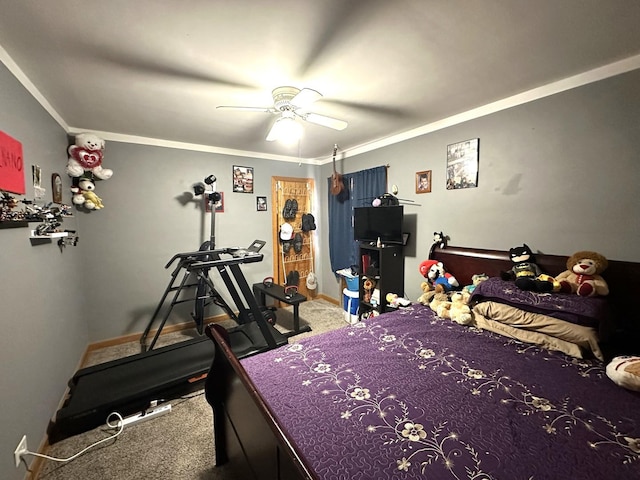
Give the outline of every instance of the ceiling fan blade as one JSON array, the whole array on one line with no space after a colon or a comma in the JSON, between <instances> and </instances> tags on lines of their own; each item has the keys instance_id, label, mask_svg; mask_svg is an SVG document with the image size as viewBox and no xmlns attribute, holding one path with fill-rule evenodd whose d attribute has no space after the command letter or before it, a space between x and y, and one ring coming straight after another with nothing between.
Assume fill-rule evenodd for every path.
<instances>
[{"instance_id":1,"label":"ceiling fan blade","mask_svg":"<svg viewBox=\"0 0 640 480\"><path fill-rule=\"evenodd\" d=\"M313 113L308 113L302 116L303 119L309 122L337 130L344 130L349 124L345 121L333 118L326 116Z\"/></svg>"},{"instance_id":2,"label":"ceiling fan blade","mask_svg":"<svg viewBox=\"0 0 640 480\"><path fill-rule=\"evenodd\" d=\"M276 113L274 109L269 107L260 107L238 106L226 106L217 106L216 109L236 110L245 111L252 111L268 113Z\"/></svg>"},{"instance_id":3,"label":"ceiling fan blade","mask_svg":"<svg viewBox=\"0 0 640 480\"><path fill-rule=\"evenodd\" d=\"M303 88L292 98L290 102L292 106L296 108L300 108L304 109L318 100L322 98L322 94L315 90L307 88Z\"/></svg>"}]
</instances>

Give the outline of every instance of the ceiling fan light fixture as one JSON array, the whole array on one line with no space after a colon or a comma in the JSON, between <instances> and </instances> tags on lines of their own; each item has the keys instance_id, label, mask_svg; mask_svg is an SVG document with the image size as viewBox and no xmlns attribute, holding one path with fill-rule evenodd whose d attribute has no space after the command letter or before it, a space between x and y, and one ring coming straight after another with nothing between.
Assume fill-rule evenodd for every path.
<instances>
[{"instance_id":1,"label":"ceiling fan light fixture","mask_svg":"<svg viewBox=\"0 0 640 480\"><path fill-rule=\"evenodd\" d=\"M267 141L280 141L288 144L297 142L302 135L302 125L293 118L288 116L284 116L278 119L277 119L266 138Z\"/></svg>"}]
</instances>

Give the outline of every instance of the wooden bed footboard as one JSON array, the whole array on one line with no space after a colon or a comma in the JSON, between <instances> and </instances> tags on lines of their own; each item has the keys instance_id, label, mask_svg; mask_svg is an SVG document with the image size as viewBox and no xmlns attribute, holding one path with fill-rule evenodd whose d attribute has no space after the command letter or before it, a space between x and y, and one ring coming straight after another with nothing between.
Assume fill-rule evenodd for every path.
<instances>
[{"instance_id":1,"label":"wooden bed footboard","mask_svg":"<svg viewBox=\"0 0 640 480\"><path fill-rule=\"evenodd\" d=\"M213 411L213 424L215 448L216 466L228 464L243 470L238 472L239 478L252 478L260 480L312 480L316 478L303 461L278 424L271 411L257 392L251 380L230 348L225 330L218 325L210 324L205 331L208 337L214 342L215 352L211 368L205 383L205 396Z\"/></svg>"}]
</instances>

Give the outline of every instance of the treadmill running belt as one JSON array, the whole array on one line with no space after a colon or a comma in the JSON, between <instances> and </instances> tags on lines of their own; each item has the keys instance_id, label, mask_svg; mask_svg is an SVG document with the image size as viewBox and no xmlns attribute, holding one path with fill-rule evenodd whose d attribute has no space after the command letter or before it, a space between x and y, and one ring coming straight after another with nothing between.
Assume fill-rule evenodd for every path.
<instances>
[{"instance_id":1,"label":"treadmill running belt","mask_svg":"<svg viewBox=\"0 0 640 480\"><path fill-rule=\"evenodd\" d=\"M90 430L104 424L109 414L116 411L124 417L141 411L147 408L152 400L168 399L189 393L199 388L209 369L215 352L213 343L205 336L194 339L79 370L69 382L70 391L69 396L48 427L49 444L52 444L70 436Z\"/></svg>"}]
</instances>

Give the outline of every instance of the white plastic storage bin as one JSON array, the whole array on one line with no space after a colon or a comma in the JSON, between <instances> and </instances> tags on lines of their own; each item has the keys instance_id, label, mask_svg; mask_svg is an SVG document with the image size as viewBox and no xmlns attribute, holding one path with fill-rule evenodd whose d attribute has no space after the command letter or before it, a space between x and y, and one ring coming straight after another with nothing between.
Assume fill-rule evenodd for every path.
<instances>
[{"instance_id":1,"label":"white plastic storage bin","mask_svg":"<svg viewBox=\"0 0 640 480\"><path fill-rule=\"evenodd\" d=\"M346 287L343 291L343 304L345 320L348 323L352 324L358 321L359 294L359 292L350 290Z\"/></svg>"}]
</instances>

